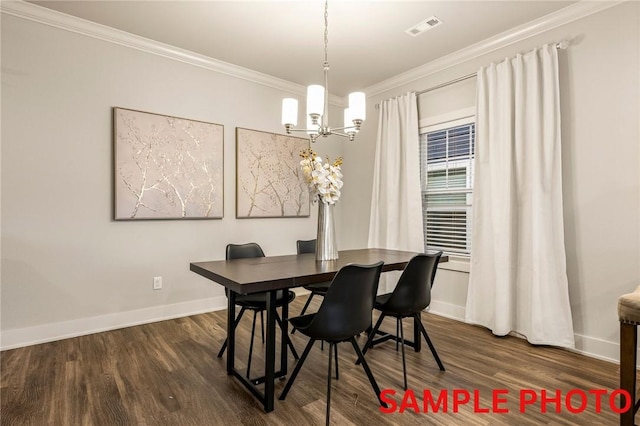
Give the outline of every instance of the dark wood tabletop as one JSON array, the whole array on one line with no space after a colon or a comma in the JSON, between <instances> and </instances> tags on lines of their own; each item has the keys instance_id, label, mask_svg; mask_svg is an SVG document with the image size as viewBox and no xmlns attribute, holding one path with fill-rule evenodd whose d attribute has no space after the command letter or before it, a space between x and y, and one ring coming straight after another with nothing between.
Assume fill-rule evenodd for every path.
<instances>
[{"instance_id":1,"label":"dark wood tabletop","mask_svg":"<svg viewBox=\"0 0 640 426\"><path fill-rule=\"evenodd\" d=\"M358 249L339 251L339 259L330 261L316 261L315 254L290 255L215 261L195 262L190 264L190 270L200 275L218 283L239 294L245 294L296 287L317 282L330 281L340 268L350 263L363 264L370 264L383 261L383 272L394 270L402 270L408 261L418 253L412 252L382 249ZM441 262L447 261L447 257L443 256Z\"/></svg>"}]
</instances>

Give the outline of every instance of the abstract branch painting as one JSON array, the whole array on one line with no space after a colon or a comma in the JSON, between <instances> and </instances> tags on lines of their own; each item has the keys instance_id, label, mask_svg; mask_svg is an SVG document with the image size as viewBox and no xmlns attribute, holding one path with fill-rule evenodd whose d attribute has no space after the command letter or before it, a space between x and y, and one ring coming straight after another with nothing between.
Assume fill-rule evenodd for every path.
<instances>
[{"instance_id":1,"label":"abstract branch painting","mask_svg":"<svg viewBox=\"0 0 640 426\"><path fill-rule=\"evenodd\" d=\"M223 126L216 124L114 107L114 145L115 177L114 212L115 220L158 219L214 219L223 218Z\"/></svg>"},{"instance_id":2,"label":"abstract branch painting","mask_svg":"<svg viewBox=\"0 0 640 426\"><path fill-rule=\"evenodd\" d=\"M306 217L310 215L309 192L300 168L300 152L309 148L309 140L295 137L240 128L236 128L236 173L237 177L236 204L236 218L294 217Z\"/></svg>"}]
</instances>

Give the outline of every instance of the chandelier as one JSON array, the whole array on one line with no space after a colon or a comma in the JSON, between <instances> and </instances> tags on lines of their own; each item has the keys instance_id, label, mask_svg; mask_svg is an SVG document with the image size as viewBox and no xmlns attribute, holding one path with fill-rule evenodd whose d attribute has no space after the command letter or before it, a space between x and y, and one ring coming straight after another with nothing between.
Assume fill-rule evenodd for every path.
<instances>
[{"instance_id":1,"label":"chandelier","mask_svg":"<svg viewBox=\"0 0 640 426\"><path fill-rule=\"evenodd\" d=\"M324 76L324 85L310 85L307 89L307 129L293 129L297 125L298 107L298 101L293 98L284 98L282 105L282 123L285 127L287 135L294 131L307 132L312 143L320 136L339 135L352 141L366 117L366 107L365 94L361 92L354 92L348 95L349 105L344 111L344 127L331 128L328 123L328 106L329 102L328 79L329 66L328 59L328 0L325 0L324 17L324 62L323 66Z\"/></svg>"}]
</instances>

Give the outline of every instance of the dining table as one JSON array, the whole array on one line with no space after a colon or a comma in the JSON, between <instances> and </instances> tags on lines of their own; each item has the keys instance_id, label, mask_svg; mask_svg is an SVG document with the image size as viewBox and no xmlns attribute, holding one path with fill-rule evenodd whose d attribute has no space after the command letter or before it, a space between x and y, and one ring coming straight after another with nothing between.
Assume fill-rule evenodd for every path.
<instances>
[{"instance_id":1,"label":"dining table","mask_svg":"<svg viewBox=\"0 0 640 426\"><path fill-rule=\"evenodd\" d=\"M419 253L414 252L375 248L338 251L338 259L318 261L314 253L304 254L196 262L190 263L190 270L228 289L227 330L228 346L226 364L227 374L235 377L262 403L265 411L270 413L274 409L276 377L284 378L287 373L287 348L285 339L281 338L280 355L280 370L276 372L276 292L315 283L330 281L343 266L350 264L372 264L383 260L382 272L404 269L409 260ZM266 339L264 376L256 379L245 378L235 367L235 339L236 295L258 293L266 292ZM285 304L282 317L281 328L284 337L288 331L288 317ZM413 345L416 351L420 350L419 328L414 326L414 340ZM442 256L440 262L447 261L447 256ZM257 387L264 383L263 392Z\"/></svg>"}]
</instances>

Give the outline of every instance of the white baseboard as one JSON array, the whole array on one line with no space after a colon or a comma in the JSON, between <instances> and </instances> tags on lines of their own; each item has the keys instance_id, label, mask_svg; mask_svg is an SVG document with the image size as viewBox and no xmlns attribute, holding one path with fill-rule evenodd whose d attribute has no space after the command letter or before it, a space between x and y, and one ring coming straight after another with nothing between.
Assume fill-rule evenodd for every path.
<instances>
[{"instance_id":1,"label":"white baseboard","mask_svg":"<svg viewBox=\"0 0 640 426\"><path fill-rule=\"evenodd\" d=\"M225 309L228 304L225 295L210 298L180 303L92 317L3 331L0 336L0 350L6 350L117 329L193 315ZM591 357L619 364L619 343L607 341L575 333L576 348L572 351ZM433 300L428 311L433 314L463 322L465 317L465 307L440 301ZM298 296L304 296L309 291L303 290L296 291ZM640 359L640 349L637 357Z\"/></svg>"},{"instance_id":2,"label":"white baseboard","mask_svg":"<svg viewBox=\"0 0 640 426\"><path fill-rule=\"evenodd\" d=\"M227 305L227 300L224 295L205 299L116 313L74 320L3 331L0 336L0 350L5 350L54 341L143 324L225 309Z\"/></svg>"},{"instance_id":3,"label":"white baseboard","mask_svg":"<svg viewBox=\"0 0 640 426\"><path fill-rule=\"evenodd\" d=\"M607 341L591 337L578 334L574 334L576 347L573 351L588 356L610 362L619 363L620 357L620 347L619 343ZM640 349L638 352L638 359L640 359Z\"/></svg>"},{"instance_id":4,"label":"white baseboard","mask_svg":"<svg viewBox=\"0 0 640 426\"><path fill-rule=\"evenodd\" d=\"M465 307L439 301L433 300L428 308L428 312L432 313L436 315L452 319L459 321L464 322L465 316Z\"/></svg>"},{"instance_id":5,"label":"white baseboard","mask_svg":"<svg viewBox=\"0 0 640 426\"><path fill-rule=\"evenodd\" d=\"M619 343L607 341L596 338L578 334L574 334L575 344L575 349L569 349L570 351L582 354L594 358L615 363L619 363L619 355L620 347ZM434 300L433 299L427 312L440 316L460 321L465 323L465 307ZM637 359L640 359L640 349L639 349Z\"/></svg>"}]
</instances>

